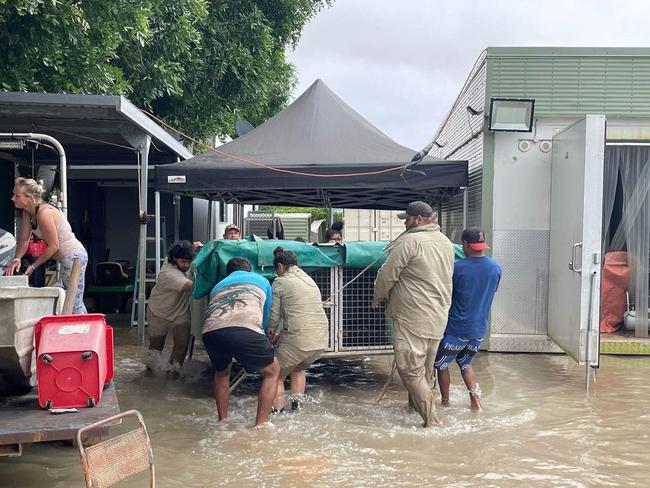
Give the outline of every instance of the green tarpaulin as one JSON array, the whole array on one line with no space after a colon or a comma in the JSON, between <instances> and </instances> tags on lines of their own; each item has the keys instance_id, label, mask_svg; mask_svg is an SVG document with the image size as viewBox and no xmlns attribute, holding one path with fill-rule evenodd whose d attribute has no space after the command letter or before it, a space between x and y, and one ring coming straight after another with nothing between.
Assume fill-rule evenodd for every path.
<instances>
[{"instance_id":1,"label":"green tarpaulin","mask_svg":"<svg viewBox=\"0 0 650 488\"><path fill-rule=\"evenodd\" d=\"M226 265L232 257L246 257L250 262L254 271L271 280L274 279L273 252L278 246L295 254L299 264L307 273L319 269L341 266L348 268L362 269L370 266L376 270L382 265L386 257L384 250L389 241L361 242L350 242L343 245L330 245L326 244L316 245L297 241L277 240L266 240L253 236L243 240L217 240L206 243L193 261L196 274L192 296L197 299L207 295L218 281L226 276ZM455 244L455 256L457 261L463 257L462 247Z\"/></svg>"}]
</instances>

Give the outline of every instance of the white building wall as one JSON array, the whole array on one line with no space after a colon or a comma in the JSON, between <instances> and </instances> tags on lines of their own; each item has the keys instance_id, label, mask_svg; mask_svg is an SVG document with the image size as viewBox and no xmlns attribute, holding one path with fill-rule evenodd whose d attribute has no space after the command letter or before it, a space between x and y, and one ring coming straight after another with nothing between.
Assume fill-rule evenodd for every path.
<instances>
[{"instance_id":1,"label":"white building wall","mask_svg":"<svg viewBox=\"0 0 650 488\"><path fill-rule=\"evenodd\" d=\"M540 150L560 131L577 120L577 117L552 118L537 118L534 133L495 133L494 138L493 224L492 256L502 265L503 277L492 308L491 335L546 336L548 331L548 274L550 245L551 179L552 151L544 152ZM650 142L650 119L609 118L607 129L607 142ZM490 349L497 349L498 340L491 340ZM533 350L529 343L520 349Z\"/></svg>"},{"instance_id":2,"label":"white building wall","mask_svg":"<svg viewBox=\"0 0 650 488\"><path fill-rule=\"evenodd\" d=\"M491 325L491 334L514 334L546 337L547 333L548 282L550 224L551 171L552 153L549 143L555 133L573 122L575 118L553 119L537 119L534 133L503 132L494 134L493 228L492 237L492 255L502 266L502 280L492 308Z\"/></svg>"}]
</instances>

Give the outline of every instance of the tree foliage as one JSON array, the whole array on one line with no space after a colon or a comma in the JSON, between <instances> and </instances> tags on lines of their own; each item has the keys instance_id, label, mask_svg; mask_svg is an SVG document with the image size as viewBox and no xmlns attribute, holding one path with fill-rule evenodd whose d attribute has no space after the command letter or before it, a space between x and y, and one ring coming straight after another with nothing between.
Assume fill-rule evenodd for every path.
<instances>
[{"instance_id":1,"label":"tree foliage","mask_svg":"<svg viewBox=\"0 0 650 488\"><path fill-rule=\"evenodd\" d=\"M212 135L233 135L235 121L244 117L256 125L284 107L295 82L294 68L285 58L285 49L295 47L304 26L319 10L330 4L329 0L0 0L0 89L14 91L25 91L125 95L137 105L152 111L158 116L196 137L207 139Z\"/></svg>"}]
</instances>

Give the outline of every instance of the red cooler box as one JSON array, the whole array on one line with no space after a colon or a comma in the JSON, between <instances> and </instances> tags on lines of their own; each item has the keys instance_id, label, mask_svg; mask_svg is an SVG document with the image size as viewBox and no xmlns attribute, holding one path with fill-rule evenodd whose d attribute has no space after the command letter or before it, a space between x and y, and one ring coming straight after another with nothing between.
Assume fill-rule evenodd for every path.
<instances>
[{"instance_id":1,"label":"red cooler box","mask_svg":"<svg viewBox=\"0 0 650 488\"><path fill-rule=\"evenodd\" d=\"M39 404L43 408L93 407L100 402L104 385L110 382L113 376L113 339L112 328L106 324L104 314L89 314L85 315L64 315L43 317L36 325L35 334L37 357L37 372Z\"/></svg>"}]
</instances>

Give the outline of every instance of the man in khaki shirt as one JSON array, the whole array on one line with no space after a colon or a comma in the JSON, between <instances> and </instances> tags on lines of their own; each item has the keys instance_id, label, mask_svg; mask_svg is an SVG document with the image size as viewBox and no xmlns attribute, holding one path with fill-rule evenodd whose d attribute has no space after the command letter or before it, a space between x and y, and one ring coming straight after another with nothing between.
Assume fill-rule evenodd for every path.
<instances>
[{"instance_id":1,"label":"man in khaki shirt","mask_svg":"<svg viewBox=\"0 0 650 488\"><path fill-rule=\"evenodd\" d=\"M147 315L149 339L150 340L149 349L155 351L163 351L167 335L172 332L174 341L174 345L169 361L173 369L179 370L183 363L188 349L191 328L189 302L189 296L193 283L188 272L194 255L194 245L188 241L180 241L173 244L163 265L157 277L156 283L151 292L148 304Z\"/></svg>"},{"instance_id":2,"label":"man in khaki shirt","mask_svg":"<svg viewBox=\"0 0 650 488\"><path fill-rule=\"evenodd\" d=\"M454 255L453 245L441 231L435 220L432 208L424 202L415 201L409 204L405 212L398 214L399 218L405 220L406 232L396 240L385 263L379 271L375 284L373 306L378 307L382 301L386 302L385 315L393 320L393 344L397 369L409 394L409 402L421 416L425 427L439 424L435 411L433 391L433 366L438 346L443 335L451 302Z\"/></svg>"}]
</instances>

